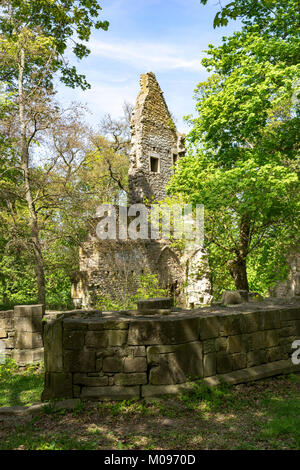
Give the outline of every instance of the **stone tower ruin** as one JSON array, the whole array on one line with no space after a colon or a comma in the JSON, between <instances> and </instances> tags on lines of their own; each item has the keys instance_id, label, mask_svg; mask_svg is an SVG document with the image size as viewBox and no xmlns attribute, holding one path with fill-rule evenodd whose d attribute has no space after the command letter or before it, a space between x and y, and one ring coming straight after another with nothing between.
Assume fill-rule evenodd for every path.
<instances>
[{"instance_id":1,"label":"stone tower ruin","mask_svg":"<svg viewBox=\"0 0 300 470\"><path fill-rule=\"evenodd\" d=\"M163 93L158 83L154 74L150 72L141 76L140 88L131 124L132 146L130 157L129 184L130 203L142 203L146 199L149 201L157 200L158 201L166 198L166 186L173 173L175 165L179 158L185 154L184 135L177 132L175 125L164 98Z\"/></svg>"},{"instance_id":2,"label":"stone tower ruin","mask_svg":"<svg viewBox=\"0 0 300 470\"><path fill-rule=\"evenodd\" d=\"M192 307L209 303L212 297L207 258L201 246L194 246L188 250L181 250L174 248L169 240L139 240L121 239L100 241L95 233L91 233L80 250L80 271L74 275L72 294L75 306L87 308L95 306L99 297L122 300L125 296L136 295L139 277L149 273L156 275L159 281L160 287L167 289L171 295L175 295L180 306ZM140 88L131 124L132 136L129 175L129 204L159 201L166 197L166 186L176 167L177 161L185 154L184 135L177 132L176 127L166 104L163 94L154 74L150 72L141 76Z\"/></svg>"}]
</instances>

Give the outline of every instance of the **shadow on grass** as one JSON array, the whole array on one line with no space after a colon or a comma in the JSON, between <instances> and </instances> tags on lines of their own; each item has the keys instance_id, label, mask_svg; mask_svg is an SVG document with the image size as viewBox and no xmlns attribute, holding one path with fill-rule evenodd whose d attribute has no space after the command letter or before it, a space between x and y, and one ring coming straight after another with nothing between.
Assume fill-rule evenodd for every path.
<instances>
[{"instance_id":1,"label":"shadow on grass","mask_svg":"<svg viewBox=\"0 0 300 470\"><path fill-rule=\"evenodd\" d=\"M19 371L18 367L14 361L8 359L5 364L0 364L0 407L19 406L29 405L35 402L39 402L41 398L41 394L44 386L44 375L42 371L37 370L37 365L29 366L23 371Z\"/></svg>"}]
</instances>

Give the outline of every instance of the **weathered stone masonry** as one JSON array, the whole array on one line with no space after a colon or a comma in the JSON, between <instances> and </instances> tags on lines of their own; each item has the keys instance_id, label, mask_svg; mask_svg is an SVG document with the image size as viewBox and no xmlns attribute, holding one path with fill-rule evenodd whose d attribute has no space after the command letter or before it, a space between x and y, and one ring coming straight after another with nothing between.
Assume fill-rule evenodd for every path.
<instances>
[{"instance_id":1,"label":"weathered stone masonry","mask_svg":"<svg viewBox=\"0 0 300 470\"><path fill-rule=\"evenodd\" d=\"M174 168L178 159L185 155L184 136L177 131L171 115L166 104L162 91L153 73L141 74L140 91L136 103L131 124L132 146L130 158L129 185L130 203L143 203L145 199L152 201L163 200L166 196L166 186L174 172Z\"/></svg>"},{"instance_id":2,"label":"weathered stone masonry","mask_svg":"<svg viewBox=\"0 0 300 470\"><path fill-rule=\"evenodd\" d=\"M188 387L188 378L202 378L213 384L220 377L233 383L249 381L268 376L300 370L300 366L294 366L291 361L292 347L293 340L300 338L300 307L291 306L285 307L247 306L247 310L241 308L219 309L203 309L192 312L177 312L165 317L130 317L124 314L90 314L61 318L46 325L45 332L45 364L46 370L43 399L77 397L91 399L125 399L145 397L177 392Z\"/></svg>"},{"instance_id":3,"label":"weathered stone masonry","mask_svg":"<svg viewBox=\"0 0 300 470\"><path fill-rule=\"evenodd\" d=\"M90 308L95 306L97 298L108 296L116 300L121 300L125 289L127 295L135 295L138 286L137 277L148 272L157 275L162 288L168 289L171 295L175 295L181 306L196 306L208 304L212 299L207 258L201 246L196 246L191 250L176 250L168 240L139 240L134 243L130 240L100 241L93 232L89 237L80 250L80 268L73 278L72 296L76 307ZM131 124L132 142L129 173L129 203L143 203L145 199L149 201L159 201L166 197L166 186L175 169L176 162L185 154L184 135L178 133L167 106L161 89L153 73L149 73L141 75L141 86Z\"/></svg>"},{"instance_id":4,"label":"weathered stone masonry","mask_svg":"<svg viewBox=\"0 0 300 470\"><path fill-rule=\"evenodd\" d=\"M44 356L44 352L42 338L42 328L43 306L39 305L35 305L33 306L16 306L13 310L2 312L0 312L0 341L4 344L6 357L12 357L21 366L43 360Z\"/></svg>"}]
</instances>

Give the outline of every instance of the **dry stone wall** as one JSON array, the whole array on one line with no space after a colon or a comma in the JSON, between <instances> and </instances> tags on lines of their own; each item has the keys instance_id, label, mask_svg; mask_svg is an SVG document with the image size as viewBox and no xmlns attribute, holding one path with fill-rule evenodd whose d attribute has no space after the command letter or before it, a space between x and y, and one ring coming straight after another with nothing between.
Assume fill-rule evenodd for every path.
<instances>
[{"instance_id":1,"label":"dry stone wall","mask_svg":"<svg viewBox=\"0 0 300 470\"><path fill-rule=\"evenodd\" d=\"M33 306L16 306L13 310L2 312L0 312L0 340L4 347L4 352L6 356L14 359L21 366L43 360L44 356L44 353L42 337L42 329L43 305L35 305Z\"/></svg>"},{"instance_id":2,"label":"dry stone wall","mask_svg":"<svg viewBox=\"0 0 300 470\"><path fill-rule=\"evenodd\" d=\"M291 359L293 341L300 338L300 306L249 306L245 308L203 309L195 311L173 312L170 316L134 317L121 313L87 315L62 318L47 324L45 331L45 367L46 365L44 399L76 397L103 400L119 400L153 396L180 391L189 386L189 379L201 378L212 383L221 377L230 382L242 382L268 376L300 370L300 366L293 365Z\"/></svg>"}]
</instances>

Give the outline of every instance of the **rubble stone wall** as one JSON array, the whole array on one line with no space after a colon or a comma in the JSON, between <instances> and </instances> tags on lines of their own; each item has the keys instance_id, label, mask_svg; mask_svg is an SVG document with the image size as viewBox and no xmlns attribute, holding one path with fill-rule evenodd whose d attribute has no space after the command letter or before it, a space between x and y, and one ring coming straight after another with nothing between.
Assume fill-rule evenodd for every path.
<instances>
[{"instance_id":1,"label":"rubble stone wall","mask_svg":"<svg viewBox=\"0 0 300 470\"><path fill-rule=\"evenodd\" d=\"M35 305L33 306L18 306L14 307L14 310L0 312L0 336L1 346L5 345L3 351L6 356L15 359L18 364L22 366L43 360L44 356L44 353L42 337L42 329L43 305Z\"/></svg>"},{"instance_id":2,"label":"rubble stone wall","mask_svg":"<svg viewBox=\"0 0 300 470\"><path fill-rule=\"evenodd\" d=\"M43 399L78 397L83 399L112 400L119 400L154 396L179 391L191 380L198 378L212 381L219 377L239 377L241 382L292 371L300 370L300 366L294 366L291 360L293 342L300 337L300 306L278 307L250 307L244 308L212 309L201 309L193 312L189 311L175 312L170 316L144 317L132 317L123 314L99 315L77 315L67 318L63 317L46 325L45 333L45 386ZM263 376L260 367L265 371Z\"/></svg>"},{"instance_id":3,"label":"rubble stone wall","mask_svg":"<svg viewBox=\"0 0 300 470\"><path fill-rule=\"evenodd\" d=\"M95 238L91 239L83 244L80 253L80 270L73 279L72 298L80 300L80 305L84 308L94 307L97 303L97 299L107 296L115 300L136 295L139 284L138 280L139 276L144 276L148 273L156 275L159 281L160 287L167 289L170 294L175 296L178 304L184 307L188 307L192 304L196 306L209 303L211 299L211 285L209 279L209 269L206 257L200 249L189 253L180 251L171 246L171 242L150 240L124 241L100 241Z\"/></svg>"}]
</instances>

